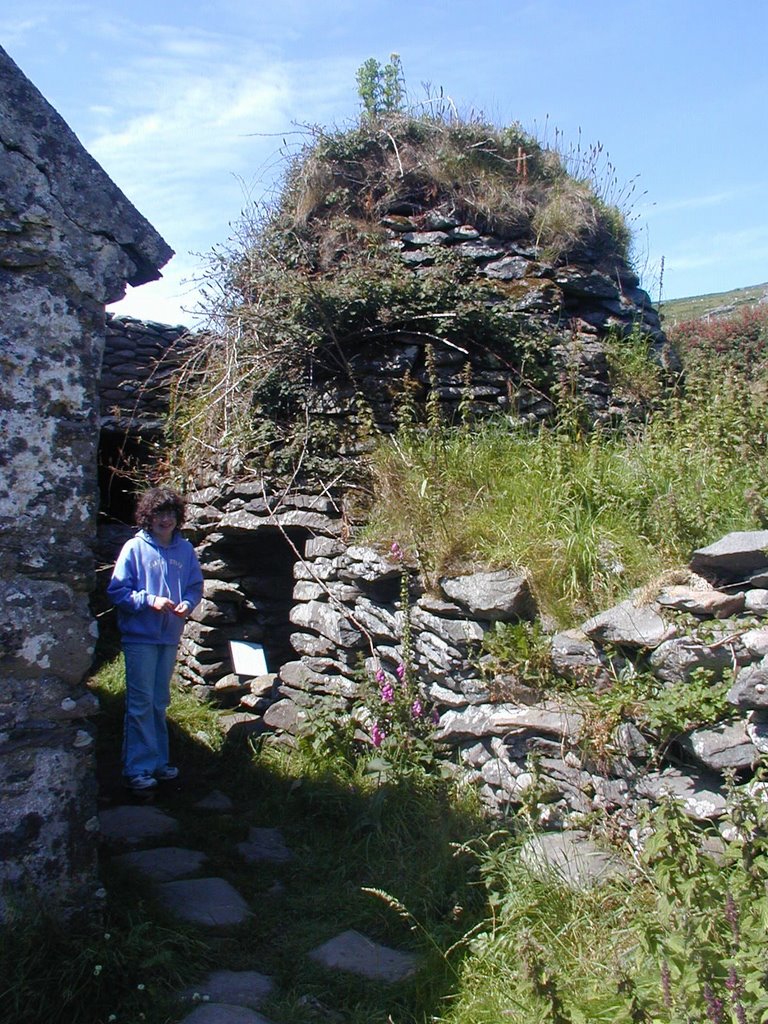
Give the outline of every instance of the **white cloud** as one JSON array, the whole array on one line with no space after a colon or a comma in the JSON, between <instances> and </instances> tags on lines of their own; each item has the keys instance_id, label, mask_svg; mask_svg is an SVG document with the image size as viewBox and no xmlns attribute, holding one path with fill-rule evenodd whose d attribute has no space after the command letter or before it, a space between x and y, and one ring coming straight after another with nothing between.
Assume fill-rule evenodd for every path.
<instances>
[{"instance_id":1,"label":"white cloud","mask_svg":"<svg viewBox=\"0 0 768 1024\"><path fill-rule=\"evenodd\" d=\"M741 195L733 189L716 193L681 198L655 203L644 204L638 208L638 213L646 219L656 216L679 212L719 206L732 201Z\"/></svg>"},{"instance_id":2,"label":"white cloud","mask_svg":"<svg viewBox=\"0 0 768 1024\"><path fill-rule=\"evenodd\" d=\"M180 323L191 327L199 324L202 318L196 309L200 300L199 291L194 279L198 271L195 261L190 256L176 256L164 270L162 279L136 288L128 287L126 296L119 302L107 307L111 312L174 325Z\"/></svg>"},{"instance_id":3,"label":"white cloud","mask_svg":"<svg viewBox=\"0 0 768 1024\"><path fill-rule=\"evenodd\" d=\"M200 295L192 279L200 275L199 260L190 253L208 253L214 244L226 242L229 226L252 199L264 198L285 165L277 151L285 138L289 147L300 144L306 136L293 134L292 119L300 109L303 121L325 123L350 95L354 72L348 61L279 62L248 41L232 40L196 30L183 38L158 25L144 36L151 44L127 37L122 53L132 52L130 59L109 68L103 91L88 108L94 129L84 140L88 149L138 209L178 253L159 281L129 292L116 310L159 320L191 323L191 316L178 310L196 305ZM113 31L114 23L100 29Z\"/></svg>"}]
</instances>

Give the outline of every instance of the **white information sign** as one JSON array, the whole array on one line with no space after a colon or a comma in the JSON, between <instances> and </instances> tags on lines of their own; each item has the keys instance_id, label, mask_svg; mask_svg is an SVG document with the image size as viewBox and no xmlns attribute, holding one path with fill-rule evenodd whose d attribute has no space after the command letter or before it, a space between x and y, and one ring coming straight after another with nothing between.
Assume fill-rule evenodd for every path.
<instances>
[{"instance_id":1,"label":"white information sign","mask_svg":"<svg viewBox=\"0 0 768 1024\"><path fill-rule=\"evenodd\" d=\"M230 651L234 672L238 675L252 677L268 674L268 670L263 645L244 641L229 641Z\"/></svg>"}]
</instances>

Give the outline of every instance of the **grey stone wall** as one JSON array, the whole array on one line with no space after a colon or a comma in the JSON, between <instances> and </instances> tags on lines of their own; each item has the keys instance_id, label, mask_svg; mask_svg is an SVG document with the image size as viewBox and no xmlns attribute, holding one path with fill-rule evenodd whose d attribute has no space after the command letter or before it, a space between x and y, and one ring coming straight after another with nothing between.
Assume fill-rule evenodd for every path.
<instances>
[{"instance_id":1,"label":"grey stone wall","mask_svg":"<svg viewBox=\"0 0 768 1024\"><path fill-rule=\"evenodd\" d=\"M181 325L168 325L127 316L107 314L105 344L102 363L99 393L102 430L125 435L156 435L162 430L164 418L168 411L171 384L191 346L199 343L200 337Z\"/></svg>"},{"instance_id":2,"label":"grey stone wall","mask_svg":"<svg viewBox=\"0 0 768 1024\"><path fill-rule=\"evenodd\" d=\"M52 910L82 906L94 881L94 790L91 733L86 721L94 705L80 685L92 658L95 630L87 604L93 576L92 540L95 528L98 386L105 331L104 305L123 296L126 284L138 285L154 278L173 253L81 146L76 137L4 51L0 50L0 485L0 735L0 916L9 912L8 892L36 891Z\"/></svg>"}]
</instances>

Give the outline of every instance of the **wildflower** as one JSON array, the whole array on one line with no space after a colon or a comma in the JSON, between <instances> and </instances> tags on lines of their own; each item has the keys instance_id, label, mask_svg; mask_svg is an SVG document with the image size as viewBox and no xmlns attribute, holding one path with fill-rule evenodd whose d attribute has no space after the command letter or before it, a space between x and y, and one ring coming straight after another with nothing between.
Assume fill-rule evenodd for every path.
<instances>
[{"instance_id":1,"label":"wildflower","mask_svg":"<svg viewBox=\"0 0 768 1024\"><path fill-rule=\"evenodd\" d=\"M707 1016L711 1024L722 1024L724 1006L722 1000L716 997L713 990L709 984L705 984L703 990L703 994L706 1005L706 1010Z\"/></svg>"},{"instance_id":2,"label":"wildflower","mask_svg":"<svg viewBox=\"0 0 768 1024\"><path fill-rule=\"evenodd\" d=\"M738 947L740 940L740 931L739 912L734 899L733 894L729 891L726 897L725 917L731 928L733 938L734 946Z\"/></svg>"},{"instance_id":3,"label":"wildflower","mask_svg":"<svg viewBox=\"0 0 768 1024\"><path fill-rule=\"evenodd\" d=\"M729 969L728 977L725 982L725 986L731 994L732 1003L734 1015L738 1024L747 1024L747 1019L745 1010L741 1000L743 993L743 985L736 971L735 967L731 966Z\"/></svg>"},{"instance_id":4,"label":"wildflower","mask_svg":"<svg viewBox=\"0 0 768 1024\"><path fill-rule=\"evenodd\" d=\"M411 705L411 712L414 719L421 719L424 715L424 709L421 701L417 698Z\"/></svg>"},{"instance_id":5,"label":"wildflower","mask_svg":"<svg viewBox=\"0 0 768 1024\"><path fill-rule=\"evenodd\" d=\"M145 989L145 984L141 983L140 983L138 984L137 985L137 990L142 991Z\"/></svg>"},{"instance_id":6,"label":"wildflower","mask_svg":"<svg viewBox=\"0 0 768 1024\"><path fill-rule=\"evenodd\" d=\"M103 966L100 964L96 964L93 970L93 975L97 977L99 976L103 969Z\"/></svg>"},{"instance_id":7,"label":"wildflower","mask_svg":"<svg viewBox=\"0 0 768 1024\"><path fill-rule=\"evenodd\" d=\"M406 673L405 665L401 663L402 664L398 664L396 671L398 678L401 682L404 680Z\"/></svg>"},{"instance_id":8,"label":"wildflower","mask_svg":"<svg viewBox=\"0 0 768 1024\"><path fill-rule=\"evenodd\" d=\"M372 730L371 737L373 745L376 749L380 747L386 735L384 731L380 727L378 723L375 723Z\"/></svg>"},{"instance_id":9,"label":"wildflower","mask_svg":"<svg viewBox=\"0 0 768 1024\"><path fill-rule=\"evenodd\" d=\"M386 676L382 668L380 667L376 670L375 676L376 682L380 684L384 684L386 680Z\"/></svg>"},{"instance_id":10,"label":"wildflower","mask_svg":"<svg viewBox=\"0 0 768 1024\"><path fill-rule=\"evenodd\" d=\"M433 724L437 725L439 721L439 714L436 708L433 708L430 717Z\"/></svg>"},{"instance_id":11,"label":"wildflower","mask_svg":"<svg viewBox=\"0 0 768 1024\"><path fill-rule=\"evenodd\" d=\"M671 975L669 966L666 960L661 964L661 977L662 991L664 1004L667 1008L671 1008L672 1004L671 987Z\"/></svg>"},{"instance_id":12,"label":"wildflower","mask_svg":"<svg viewBox=\"0 0 768 1024\"><path fill-rule=\"evenodd\" d=\"M399 544L395 540L392 544L390 548L390 552L395 559L399 560L403 560L403 552Z\"/></svg>"},{"instance_id":13,"label":"wildflower","mask_svg":"<svg viewBox=\"0 0 768 1024\"><path fill-rule=\"evenodd\" d=\"M380 696L382 701L386 703L394 703L394 689L391 683L387 682L380 688Z\"/></svg>"}]
</instances>

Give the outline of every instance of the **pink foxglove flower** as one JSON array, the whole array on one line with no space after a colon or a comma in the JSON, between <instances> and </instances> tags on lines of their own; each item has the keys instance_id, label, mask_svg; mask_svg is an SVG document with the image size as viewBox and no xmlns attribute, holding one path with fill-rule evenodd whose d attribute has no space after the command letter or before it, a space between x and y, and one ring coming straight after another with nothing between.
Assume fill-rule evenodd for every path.
<instances>
[{"instance_id":1,"label":"pink foxglove flower","mask_svg":"<svg viewBox=\"0 0 768 1024\"><path fill-rule=\"evenodd\" d=\"M383 684L386 682L386 676L382 668L378 668L375 674L376 683Z\"/></svg>"},{"instance_id":2,"label":"pink foxglove flower","mask_svg":"<svg viewBox=\"0 0 768 1024\"><path fill-rule=\"evenodd\" d=\"M414 719L421 719L424 714L424 709L422 703L419 699L415 699L411 706L411 712Z\"/></svg>"},{"instance_id":3,"label":"pink foxglove flower","mask_svg":"<svg viewBox=\"0 0 768 1024\"><path fill-rule=\"evenodd\" d=\"M386 683L381 687L380 694L381 700L386 703L394 703L394 689L391 683Z\"/></svg>"},{"instance_id":4,"label":"pink foxglove flower","mask_svg":"<svg viewBox=\"0 0 768 1024\"><path fill-rule=\"evenodd\" d=\"M371 737L372 743L375 748L379 748L381 745L386 735L377 723L372 727Z\"/></svg>"},{"instance_id":5,"label":"pink foxglove flower","mask_svg":"<svg viewBox=\"0 0 768 1024\"><path fill-rule=\"evenodd\" d=\"M398 678L401 682L403 681L406 673L405 665L401 663L402 664L398 664L396 671Z\"/></svg>"}]
</instances>

